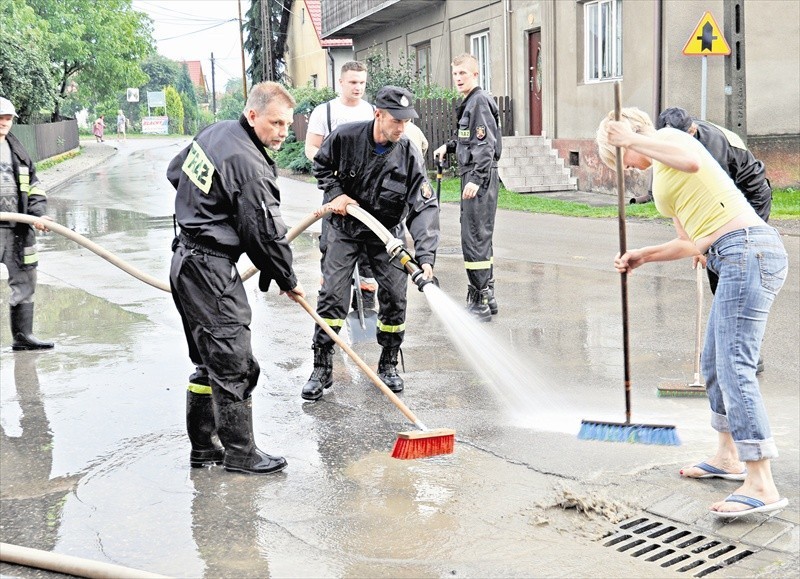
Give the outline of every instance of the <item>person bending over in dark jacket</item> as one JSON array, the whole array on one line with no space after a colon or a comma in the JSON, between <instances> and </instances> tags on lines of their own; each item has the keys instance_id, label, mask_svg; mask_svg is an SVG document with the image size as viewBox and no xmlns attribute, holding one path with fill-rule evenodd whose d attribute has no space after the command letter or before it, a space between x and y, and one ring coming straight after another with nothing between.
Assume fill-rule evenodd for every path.
<instances>
[{"instance_id":1,"label":"person bending over in dark jacket","mask_svg":"<svg viewBox=\"0 0 800 579\"><path fill-rule=\"evenodd\" d=\"M666 127L671 127L688 133L697 139L731 178L761 219L768 223L771 210L772 198L772 191L763 162L759 160L748 150L739 136L733 132L706 121L692 118L684 108L672 107L662 111L655 124L657 130ZM712 294L716 293L719 277L710 269L706 269ZM757 374L764 371L763 359L759 358Z\"/></svg>"}]
</instances>

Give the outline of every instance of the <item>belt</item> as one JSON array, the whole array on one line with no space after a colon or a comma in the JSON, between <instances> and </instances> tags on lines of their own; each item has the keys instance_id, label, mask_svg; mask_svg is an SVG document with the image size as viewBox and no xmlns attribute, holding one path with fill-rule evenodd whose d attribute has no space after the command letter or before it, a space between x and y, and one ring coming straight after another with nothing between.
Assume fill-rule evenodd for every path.
<instances>
[{"instance_id":1,"label":"belt","mask_svg":"<svg viewBox=\"0 0 800 579\"><path fill-rule=\"evenodd\" d=\"M179 235L180 242L186 247L201 253L217 257L226 258L230 259L234 262L236 259L233 253L231 253L218 249L210 247L192 238L182 231Z\"/></svg>"}]
</instances>

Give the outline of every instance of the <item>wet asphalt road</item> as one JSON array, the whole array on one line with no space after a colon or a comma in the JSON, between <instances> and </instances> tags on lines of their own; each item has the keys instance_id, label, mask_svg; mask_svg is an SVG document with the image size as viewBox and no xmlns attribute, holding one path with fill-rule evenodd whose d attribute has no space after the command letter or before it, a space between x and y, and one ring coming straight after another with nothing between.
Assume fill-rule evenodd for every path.
<instances>
[{"instance_id":1,"label":"wet asphalt road","mask_svg":"<svg viewBox=\"0 0 800 579\"><path fill-rule=\"evenodd\" d=\"M253 348L263 371L254 399L256 437L263 450L286 456L290 468L276 476L258 477L188 467L189 447L183 424L184 389L191 370L178 316L168 294L141 283L74 243L51 234L42 238L35 330L40 337L57 341L54 352L11 353L6 309L0 321L1 540L178 577L291 577L676 576L674 571L601 545L597 540L617 522L673 501L689 510L674 519L779 556L764 561L776 577L796 568L798 545L800 318L800 238L784 236L792 263L789 279L774 306L763 350L767 368L761 380L781 456L773 465L778 486L792 503L775 518L757 517L722 525L703 512L707 505L735 489L735 482L680 480L679 467L709 457L715 445L705 399L658 398L659 383L689 381L693 372L695 300L694 273L687 262L649 265L629 279L633 422L675 425L683 444L675 447L581 441L576 436L580 419L624 421L619 279L610 264L618 245L616 220L591 220L500 212L495 242L497 293L501 313L477 330L457 315L440 316L412 285L409 291L403 399L428 427L452 427L458 432L454 455L418 461L397 461L388 456L397 432L413 428L351 361L337 349L333 387L319 403L304 403L298 395L311 370L313 321L300 307L274 291L263 295L254 280L246 282L253 311ZM168 280L174 193L164 177L167 161L180 150L179 140L128 140L114 157L50 195L50 215L147 273ZM443 237L436 270L444 294L461 304L466 283L458 242L458 208L447 205L442 210ZM313 185L282 179L284 215L290 226L311 211L321 198ZM293 242L297 272L313 303L319 276L316 236L310 231ZM628 247L660 242L673 237L665 223L628 222ZM379 347L365 342L353 346L369 365L377 365ZM32 571L2 564L3 576L34 576ZM736 566L718 573L736 575Z\"/></svg>"}]
</instances>

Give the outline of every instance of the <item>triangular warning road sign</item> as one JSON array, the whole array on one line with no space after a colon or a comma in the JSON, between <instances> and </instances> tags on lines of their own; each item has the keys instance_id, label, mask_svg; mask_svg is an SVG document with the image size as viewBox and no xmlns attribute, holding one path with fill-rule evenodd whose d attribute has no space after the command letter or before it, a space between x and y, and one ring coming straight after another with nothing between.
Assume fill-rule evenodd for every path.
<instances>
[{"instance_id":1,"label":"triangular warning road sign","mask_svg":"<svg viewBox=\"0 0 800 579\"><path fill-rule=\"evenodd\" d=\"M684 47L683 52L684 55L699 55L703 56L712 55L726 55L730 54L731 50L712 15L710 12L706 12L700 21Z\"/></svg>"}]
</instances>

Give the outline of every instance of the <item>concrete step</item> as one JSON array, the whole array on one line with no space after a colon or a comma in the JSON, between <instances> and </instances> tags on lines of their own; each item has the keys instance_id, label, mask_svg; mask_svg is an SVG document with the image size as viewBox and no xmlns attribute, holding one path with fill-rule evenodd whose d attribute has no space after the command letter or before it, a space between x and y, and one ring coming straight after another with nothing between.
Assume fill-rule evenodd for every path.
<instances>
[{"instance_id":1,"label":"concrete step","mask_svg":"<svg viewBox=\"0 0 800 579\"><path fill-rule=\"evenodd\" d=\"M577 190L577 179L560 175L539 175L537 176L529 176L506 179L503 179L503 185L509 190L521 193L526 193L543 191L570 190Z\"/></svg>"},{"instance_id":2,"label":"concrete step","mask_svg":"<svg viewBox=\"0 0 800 579\"><path fill-rule=\"evenodd\" d=\"M509 190L522 193L529 193L555 191L568 191L577 190L577 179L571 176L570 170L564 167L564 161L551 146L551 142L543 136L524 136L522 137L503 137L503 150L501 158L498 164L498 172L505 187Z\"/></svg>"},{"instance_id":3,"label":"concrete step","mask_svg":"<svg viewBox=\"0 0 800 579\"><path fill-rule=\"evenodd\" d=\"M502 157L514 158L521 157L550 156L555 152L549 144L543 144L532 146L518 146L518 145L506 147L504 143Z\"/></svg>"}]
</instances>

